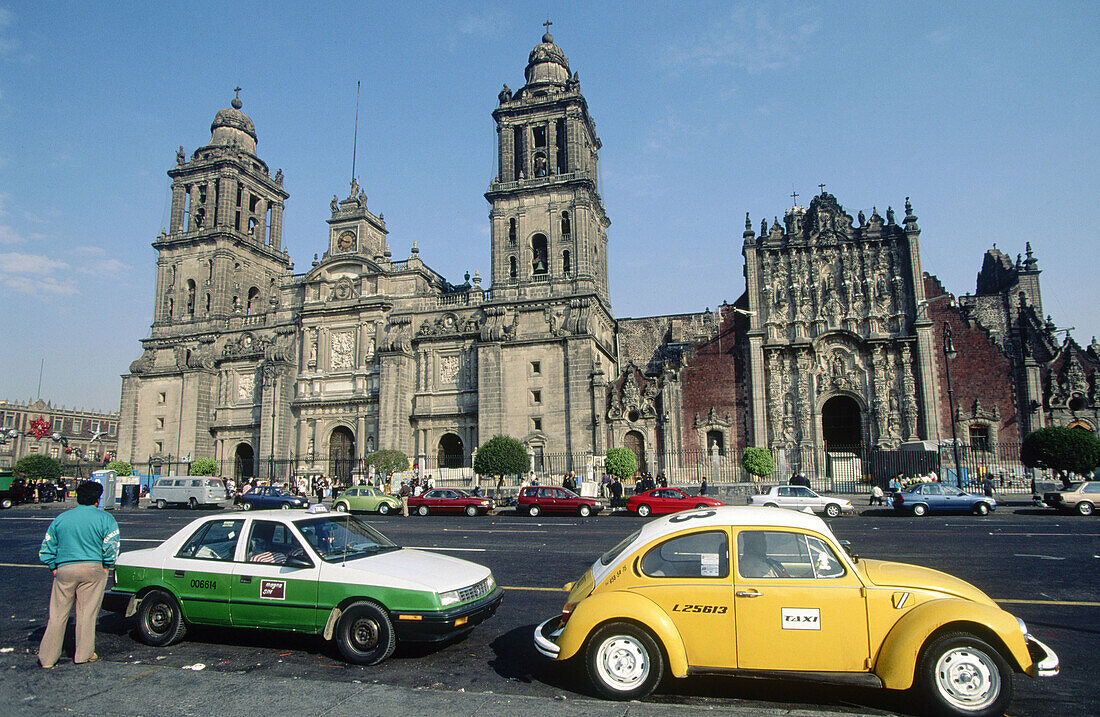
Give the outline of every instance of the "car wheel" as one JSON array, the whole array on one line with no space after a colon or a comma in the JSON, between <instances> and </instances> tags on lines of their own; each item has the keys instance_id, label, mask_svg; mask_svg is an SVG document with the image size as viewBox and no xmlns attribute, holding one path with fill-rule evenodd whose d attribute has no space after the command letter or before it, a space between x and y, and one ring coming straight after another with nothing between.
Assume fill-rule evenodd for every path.
<instances>
[{"instance_id":1,"label":"car wheel","mask_svg":"<svg viewBox=\"0 0 1100 717\"><path fill-rule=\"evenodd\" d=\"M284 502L280 504L280 509L283 510L289 510L292 506L288 503Z\"/></svg>"},{"instance_id":2,"label":"car wheel","mask_svg":"<svg viewBox=\"0 0 1100 717\"><path fill-rule=\"evenodd\" d=\"M775 508L779 506L778 505L774 503L765 503L764 506L765 507Z\"/></svg>"},{"instance_id":3,"label":"car wheel","mask_svg":"<svg viewBox=\"0 0 1100 717\"><path fill-rule=\"evenodd\" d=\"M168 646L182 639L186 633L186 626L178 604L173 596L161 590L153 590L144 596L138 608L137 632L141 640L149 645L160 647Z\"/></svg>"},{"instance_id":4,"label":"car wheel","mask_svg":"<svg viewBox=\"0 0 1100 717\"><path fill-rule=\"evenodd\" d=\"M999 652L984 641L970 634L950 631L935 639L924 648L918 663L918 689L921 693L931 713L943 715L967 715L976 717L1002 715L1012 698L1012 670Z\"/></svg>"},{"instance_id":5,"label":"car wheel","mask_svg":"<svg viewBox=\"0 0 1100 717\"><path fill-rule=\"evenodd\" d=\"M540 506L535 505L531 505L528 509L528 514L532 517L537 517L541 512Z\"/></svg>"},{"instance_id":6,"label":"car wheel","mask_svg":"<svg viewBox=\"0 0 1100 717\"><path fill-rule=\"evenodd\" d=\"M1086 501L1081 501L1076 505L1076 509L1079 514L1085 516L1093 514L1094 510L1093 504Z\"/></svg>"},{"instance_id":7,"label":"car wheel","mask_svg":"<svg viewBox=\"0 0 1100 717\"><path fill-rule=\"evenodd\" d=\"M695 506L696 509L704 509L709 507L711 507L704 503L700 503Z\"/></svg>"},{"instance_id":8,"label":"car wheel","mask_svg":"<svg viewBox=\"0 0 1100 717\"><path fill-rule=\"evenodd\" d=\"M417 514L421 516L426 516L429 514L429 510L428 506L424 505L420 505L417 509Z\"/></svg>"},{"instance_id":9,"label":"car wheel","mask_svg":"<svg viewBox=\"0 0 1100 717\"><path fill-rule=\"evenodd\" d=\"M156 499L156 507L161 510L166 509L167 505L166 501L162 499L158 499L157 501Z\"/></svg>"},{"instance_id":10,"label":"car wheel","mask_svg":"<svg viewBox=\"0 0 1100 717\"><path fill-rule=\"evenodd\" d=\"M334 511L343 513L345 512L349 512L349 508L347 504L343 503L337 503L334 507Z\"/></svg>"},{"instance_id":11,"label":"car wheel","mask_svg":"<svg viewBox=\"0 0 1100 717\"><path fill-rule=\"evenodd\" d=\"M188 501L188 508L191 510L195 510L198 506L196 499L192 497Z\"/></svg>"},{"instance_id":12,"label":"car wheel","mask_svg":"<svg viewBox=\"0 0 1100 717\"><path fill-rule=\"evenodd\" d=\"M247 511L251 510L253 507L252 503L248 501L242 503L243 508L246 512Z\"/></svg>"},{"instance_id":13,"label":"car wheel","mask_svg":"<svg viewBox=\"0 0 1100 717\"><path fill-rule=\"evenodd\" d=\"M664 667L661 649L651 635L641 627L628 623L619 622L608 624L600 629L590 638L586 654L586 664L589 677L597 692L604 698L615 700L628 700L641 698L651 693L661 679Z\"/></svg>"},{"instance_id":14,"label":"car wheel","mask_svg":"<svg viewBox=\"0 0 1100 717\"><path fill-rule=\"evenodd\" d=\"M914 516L920 517L924 516L927 512L927 507L922 504L917 504L912 507L912 512Z\"/></svg>"},{"instance_id":15,"label":"car wheel","mask_svg":"<svg viewBox=\"0 0 1100 717\"><path fill-rule=\"evenodd\" d=\"M582 517L589 517L591 514L591 507L586 504L581 504L578 509L578 514Z\"/></svg>"},{"instance_id":16,"label":"car wheel","mask_svg":"<svg viewBox=\"0 0 1100 717\"><path fill-rule=\"evenodd\" d=\"M378 510L379 515L383 516L388 515L391 511L391 507L389 503L384 502L379 505Z\"/></svg>"},{"instance_id":17,"label":"car wheel","mask_svg":"<svg viewBox=\"0 0 1100 717\"><path fill-rule=\"evenodd\" d=\"M12 500L6 498L0 501L0 505L3 509L7 509L11 508L13 504Z\"/></svg>"},{"instance_id":18,"label":"car wheel","mask_svg":"<svg viewBox=\"0 0 1100 717\"><path fill-rule=\"evenodd\" d=\"M974 505L973 511L975 515L983 516L989 514L989 505L984 502L979 502Z\"/></svg>"},{"instance_id":19,"label":"car wheel","mask_svg":"<svg viewBox=\"0 0 1100 717\"><path fill-rule=\"evenodd\" d=\"M475 517L478 512L476 506L472 505L468 505L465 509L465 514L470 517Z\"/></svg>"},{"instance_id":20,"label":"car wheel","mask_svg":"<svg viewBox=\"0 0 1100 717\"><path fill-rule=\"evenodd\" d=\"M650 515L652 511L651 507L647 504L642 503L638 506L637 510L637 514L641 517L646 517Z\"/></svg>"},{"instance_id":21,"label":"car wheel","mask_svg":"<svg viewBox=\"0 0 1100 717\"><path fill-rule=\"evenodd\" d=\"M840 506L834 503L829 503L825 508L825 513L827 517L834 518L838 517L841 513L841 510Z\"/></svg>"},{"instance_id":22,"label":"car wheel","mask_svg":"<svg viewBox=\"0 0 1100 717\"><path fill-rule=\"evenodd\" d=\"M392 654L396 644L396 635L392 624L385 610L373 603L363 602L354 604L344 610L336 626L336 637L340 653L350 662L361 665L374 665L380 663Z\"/></svg>"}]
</instances>

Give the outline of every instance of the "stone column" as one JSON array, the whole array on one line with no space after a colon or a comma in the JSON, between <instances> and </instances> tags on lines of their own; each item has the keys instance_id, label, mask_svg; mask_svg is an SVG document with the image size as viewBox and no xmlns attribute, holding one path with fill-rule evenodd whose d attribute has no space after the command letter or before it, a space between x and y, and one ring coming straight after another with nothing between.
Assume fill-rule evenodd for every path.
<instances>
[{"instance_id":1,"label":"stone column","mask_svg":"<svg viewBox=\"0 0 1100 717\"><path fill-rule=\"evenodd\" d=\"M281 251L281 241L282 217L284 205L281 201L277 201L271 204L271 222L269 232L270 238L269 245L272 250Z\"/></svg>"},{"instance_id":2,"label":"stone column","mask_svg":"<svg viewBox=\"0 0 1100 717\"><path fill-rule=\"evenodd\" d=\"M234 209L234 204L236 192L236 181L234 177L224 175L217 178L217 189L215 193L216 203L216 216L212 218L208 215L208 220L214 221L217 227L234 227L235 214ZM208 202L210 198L208 194Z\"/></svg>"},{"instance_id":3,"label":"stone column","mask_svg":"<svg viewBox=\"0 0 1100 717\"><path fill-rule=\"evenodd\" d=\"M364 458L365 454L366 436L366 418L364 414L357 417L357 427L355 447L356 458L360 460Z\"/></svg>"},{"instance_id":4,"label":"stone column","mask_svg":"<svg viewBox=\"0 0 1100 717\"><path fill-rule=\"evenodd\" d=\"M262 244L266 244L267 234L267 212L268 204L266 200L260 199L258 205L257 220L257 224L255 228L254 239Z\"/></svg>"},{"instance_id":5,"label":"stone column","mask_svg":"<svg viewBox=\"0 0 1100 717\"><path fill-rule=\"evenodd\" d=\"M186 231L191 232L198 230L195 221L200 204L200 189L198 184L193 184L190 189L191 195L189 207L189 212L187 218L187 226ZM204 219L204 224L211 218L207 215Z\"/></svg>"},{"instance_id":6,"label":"stone column","mask_svg":"<svg viewBox=\"0 0 1100 717\"><path fill-rule=\"evenodd\" d=\"M169 233L175 235L182 231L184 216L185 194L186 189L184 184L175 181L172 186L172 205L170 217L170 222Z\"/></svg>"}]
</instances>

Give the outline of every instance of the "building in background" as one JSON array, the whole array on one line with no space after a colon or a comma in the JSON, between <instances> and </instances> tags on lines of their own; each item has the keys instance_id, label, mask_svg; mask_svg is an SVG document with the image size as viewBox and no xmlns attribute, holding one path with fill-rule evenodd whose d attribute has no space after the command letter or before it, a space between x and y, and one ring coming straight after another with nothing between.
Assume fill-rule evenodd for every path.
<instances>
[{"instance_id":1,"label":"building in background","mask_svg":"<svg viewBox=\"0 0 1100 717\"><path fill-rule=\"evenodd\" d=\"M1082 349L1042 316L1038 265L1031 250L1014 264L995 248L986 255L974 295L953 297L921 267L920 228L908 198L900 223L893 210L850 213L823 187L805 208L796 204L757 233L747 215L742 238L745 285L714 287L737 300L701 313L614 319L606 270L609 221L600 194L597 165L601 144L576 74L548 32L530 53L521 89L502 88L495 109L498 163L488 189L491 269L488 289L479 275L454 284L424 262L415 238L406 258L394 258L383 214L372 210L354 177L346 197L335 195L310 268L297 274L282 243L283 179L256 154L257 131L238 98L214 116L209 144L175 158L170 225L152 245L158 251L154 323L122 385L119 457L159 473L200 457L214 457L226 476L257 475L280 481L323 473L346 481L363 472L362 458L377 448L399 448L429 471L467 470L477 444L500 432L524 441L539 471L586 470L613 445L632 448L642 469L680 480L739 478L739 454L746 445L769 446L782 469L853 481L895 470L903 453L926 462L950 442L953 425L973 469L995 465L1019 475L1019 464L1002 462L1030 429L1057 422L1096 431L1100 345ZM949 323L958 355L949 360L942 340ZM945 378L953 368L952 413Z\"/></svg>"},{"instance_id":2,"label":"building in background","mask_svg":"<svg viewBox=\"0 0 1100 717\"><path fill-rule=\"evenodd\" d=\"M11 467L25 456L39 454L51 456L63 464L66 475L73 474L77 467L90 465L98 468L116 456L119 414L53 406L49 401L37 400L24 402L0 400L0 429L2 433L0 444L0 468Z\"/></svg>"}]
</instances>

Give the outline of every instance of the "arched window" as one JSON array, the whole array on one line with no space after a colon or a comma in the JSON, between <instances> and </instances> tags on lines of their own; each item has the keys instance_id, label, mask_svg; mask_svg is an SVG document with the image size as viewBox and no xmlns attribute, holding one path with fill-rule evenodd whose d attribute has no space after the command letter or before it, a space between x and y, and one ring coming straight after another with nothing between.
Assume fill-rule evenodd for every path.
<instances>
[{"instance_id":1,"label":"arched window","mask_svg":"<svg viewBox=\"0 0 1100 717\"><path fill-rule=\"evenodd\" d=\"M569 236L571 233L571 223L569 213L570 212L564 211L561 214L561 234L564 236Z\"/></svg>"},{"instance_id":2,"label":"arched window","mask_svg":"<svg viewBox=\"0 0 1100 717\"><path fill-rule=\"evenodd\" d=\"M174 301L170 296L167 301L167 315L168 319L173 319Z\"/></svg>"},{"instance_id":3,"label":"arched window","mask_svg":"<svg viewBox=\"0 0 1100 717\"><path fill-rule=\"evenodd\" d=\"M257 219L254 217L250 217L248 220L248 236L254 236L256 227L258 223Z\"/></svg>"},{"instance_id":4,"label":"arched window","mask_svg":"<svg viewBox=\"0 0 1100 717\"><path fill-rule=\"evenodd\" d=\"M725 456L724 435L720 430L709 430L706 435L708 454L716 446L719 454Z\"/></svg>"},{"instance_id":5,"label":"arched window","mask_svg":"<svg viewBox=\"0 0 1100 717\"><path fill-rule=\"evenodd\" d=\"M569 275L571 271L571 261L570 252L566 250L562 252L562 262L563 270L564 274Z\"/></svg>"},{"instance_id":6,"label":"arched window","mask_svg":"<svg viewBox=\"0 0 1100 717\"><path fill-rule=\"evenodd\" d=\"M532 237L532 273L536 275L547 274L549 270L548 259L547 240L544 234L537 234Z\"/></svg>"},{"instance_id":7,"label":"arched window","mask_svg":"<svg viewBox=\"0 0 1100 717\"><path fill-rule=\"evenodd\" d=\"M205 310L206 314L209 314L211 309L211 294L207 293L205 295Z\"/></svg>"},{"instance_id":8,"label":"arched window","mask_svg":"<svg viewBox=\"0 0 1100 717\"><path fill-rule=\"evenodd\" d=\"M193 280L189 279L186 283L187 291L187 299L186 308L188 317L193 317L195 312L196 285Z\"/></svg>"},{"instance_id":9,"label":"arched window","mask_svg":"<svg viewBox=\"0 0 1100 717\"><path fill-rule=\"evenodd\" d=\"M510 268L509 272L509 276L512 280L517 278L517 261L515 256L509 258Z\"/></svg>"},{"instance_id":10,"label":"arched window","mask_svg":"<svg viewBox=\"0 0 1100 717\"><path fill-rule=\"evenodd\" d=\"M508 241L510 245L515 246L517 239L517 231L516 220L513 218L509 220L509 224Z\"/></svg>"},{"instance_id":11,"label":"arched window","mask_svg":"<svg viewBox=\"0 0 1100 717\"><path fill-rule=\"evenodd\" d=\"M260 293L258 287L250 287L248 294L246 308L246 315L250 315L259 308L259 299Z\"/></svg>"},{"instance_id":12,"label":"arched window","mask_svg":"<svg viewBox=\"0 0 1100 717\"><path fill-rule=\"evenodd\" d=\"M547 162L545 153L541 152L535 153L534 162L534 175L536 178L541 177L545 177L547 174Z\"/></svg>"}]
</instances>

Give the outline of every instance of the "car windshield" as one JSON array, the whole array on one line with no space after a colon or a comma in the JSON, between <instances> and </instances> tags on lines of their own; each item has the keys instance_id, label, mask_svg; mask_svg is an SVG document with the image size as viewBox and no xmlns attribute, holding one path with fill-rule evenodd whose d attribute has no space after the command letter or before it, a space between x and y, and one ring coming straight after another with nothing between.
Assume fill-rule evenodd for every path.
<instances>
[{"instance_id":1,"label":"car windshield","mask_svg":"<svg viewBox=\"0 0 1100 717\"><path fill-rule=\"evenodd\" d=\"M458 498L464 498L471 497L467 491L460 489L452 489Z\"/></svg>"},{"instance_id":2,"label":"car windshield","mask_svg":"<svg viewBox=\"0 0 1100 717\"><path fill-rule=\"evenodd\" d=\"M623 550L637 539L641 531L638 530L628 536L602 555L600 559L600 563L605 566L609 564L619 556Z\"/></svg>"},{"instance_id":3,"label":"car windshield","mask_svg":"<svg viewBox=\"0 0 1100 717\"><path fill-rule=\"evenodd\" d=\"M300 532L323 560L327 562L338 562L398 550L398 546L372 527L356 517L344 514L305 519L294 522Z\"/></svg>"}]
</instances>

